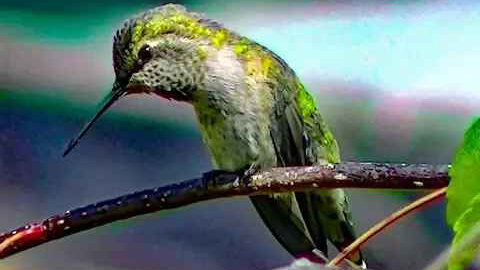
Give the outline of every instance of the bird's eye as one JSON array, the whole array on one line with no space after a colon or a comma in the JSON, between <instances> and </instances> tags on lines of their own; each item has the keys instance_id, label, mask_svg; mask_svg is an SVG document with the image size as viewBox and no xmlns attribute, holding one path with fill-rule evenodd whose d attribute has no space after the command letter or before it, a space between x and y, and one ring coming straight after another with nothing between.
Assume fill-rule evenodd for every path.
<instances>
[{"instance_id":1,"label":"bird's eye","mask_svg":"<svg viewBox=\"0 0 480 270\"><path fill-rule=\"evenodd\" d=\"M147 45L142 46L138 53L138 58L139 62L144 63L151 59L152 57L152 50L150 46L146 44Z\"/></svg>"}]
</instances>

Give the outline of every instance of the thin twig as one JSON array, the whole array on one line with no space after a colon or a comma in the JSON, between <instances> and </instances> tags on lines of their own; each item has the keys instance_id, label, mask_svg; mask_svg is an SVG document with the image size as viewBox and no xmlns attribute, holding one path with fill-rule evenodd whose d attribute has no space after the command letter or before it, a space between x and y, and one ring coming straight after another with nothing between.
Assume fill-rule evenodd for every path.
<instances>
[{"instance_id":1,"label":"thin twig","mask_svg":"<svg viewBox=\"0 0 480 270\"><path fill-rule=\"evenodd\" d=\"M342 262L346 258L351 254L357 250L364 244L371 239L376 235L391 225L395 223L403 217L413 212L423 206L437 199L441 198L446 195L447 188L445 187L422 197L397 211L386 218L369 229L369 230L359 237L352 243L344 249L333 259L328 263L328 266L335 266Z\"/></svg>"},{"instance_id":2,"label":"thin twig","mask_svg":"<svg viewBox=\"0 0 480 270\"><path fill-rule=\"evenodd\" d=\"M323 188L367 188L400 189L435 189L447 186L449 180L448 175L448 165L359 163L348 162L334 165L330 164L321 166L305 167L275 168L255 174L247 179L241 179L234 173L212 174L206 174L201 178L190 180L153 189L148 189L72 210L49 218L40 222L31 223L12 231L0 235L0 258L4 258L35 246L76 233L117 221L152 212L179 207L206 200L236 196L247 196Z\"/></svg>"}]
</instances>

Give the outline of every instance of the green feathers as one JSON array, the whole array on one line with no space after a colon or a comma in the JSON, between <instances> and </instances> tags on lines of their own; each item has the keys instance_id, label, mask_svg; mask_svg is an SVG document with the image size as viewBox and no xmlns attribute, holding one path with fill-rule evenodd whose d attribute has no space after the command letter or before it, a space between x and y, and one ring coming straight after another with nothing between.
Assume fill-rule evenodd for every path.
<instances>
[{"instance_id":1,"label":"green feathers","mask_svg":"<svg viewBox=\"0 0 480 270\"><path fill-rule=\"evenodd\" d=\"M315 102L313 98L306 90L302 83L298 82L297 83L298 91L296 99L296 102L301 114L302 115L304 119L308 119L312 117L316 110L316 107Z\"/></svg>"},{"instance_id":2,"label":"green feathers","mask_svg":"<svg viewBox=\"0 0 480 270\"><path fill-rule=\"evenodd\" d=\"M214 46L219 47L224 44L228 37L228 33L223 28L214 28L202 23L201 22L202 18L199 14L187 12L183 6L169 4L150 12L140 20L136 21L133 27L131 41L133 45L133 53L137 50L144 40L151 40L156 39L162 35L167 34L173 34L191 39L208 38Z\"/></svg>"},{"instance_id":3,"label":"green feathers","mask_svg":"<svg viewBox=\"0 0 480 270\"><path fill-rule=\"evenodd\" d=\"M257 73L265 75L271 66L271 60L269 56L262 53L262 49L253 42L225 29L217 22L207 19L202 15L197 13L189 12L181 5L168 4L151 10L141 14L133 18L125 23L123 28L118 31L114 38L114 54L121 56L118 60L127 71L134 65L135 57L142 45L148 42L158 40L164 35L173 34L177 36L193 40L204 41L216 49L220 49L226 44L232 46L238 57L246 61L246 67L250 74ZM255 63L253 54L262 56L259 63ZM202 58L206 58L206 51L200 49L199 54Z\"/></svg>"},{"instance_id":4,"label":"green feathers","mask_svg":"<svg viewBox=\"0 0 480 270\"><path fill-rule=\"evenodd\" d=\"M122 28L118 30L114 38L113 50L115 67L119 67L121 70L116 69L116 73L130 71L134 65L136 57L135 57L139 50L145 43L161 39L164 35L173 34L177 36L194 40L205 39L218 48L222 46L229 38L228 31L223 28L217 23L208 19L197 13L188 12L183 6L171 4L168 4L148 11L134 17L126 22ZM205 59L205 51L199 49L199 56Z\"/></svg>"},{"instance_id":5,"label":"green feathers","mask_svg":"<svg viewBox=\"0 0 480 270\"><path fill-rule=\"evenodd\" d=\"M296 103L304 122L305 128L311 139L308 154L311 160L318 164L324 163L326 161L332 163L336 163L340 162L340 156L337 142L327 126L321 115L317 110L314 99L306 90L302 84L299 81L297 84L298 88L296 98ZM318 157L323 157L323 161Z\"/></svg>"},{"instance_id":6,"label":"green feathers","mask_svg":"<svg viewBox=\"0 0 480 270\"><path fill-rule=\"evenodd\" d=\"M170 4L150 10L131 19L124 24L123 28L116 32L113 45L115 66L121 67L125 72L131 69L135 63L136 55L141 47L147 42L151 42L161 39L164 35L168 35L172 34L180 38L184 38L208 45L218 50L222 49L226 45L231 46L237 57L243 61L245 65L246 73L250 76L259 76L266 77L271 72L275 72L271 56L265 52L263 47L239 35L224 28L218 23L207 18L200 14L187 11L183 6ZM202 59L206 59L207 55L207 51L199 46L198 53Z\"/></svg>"}]
</instances>

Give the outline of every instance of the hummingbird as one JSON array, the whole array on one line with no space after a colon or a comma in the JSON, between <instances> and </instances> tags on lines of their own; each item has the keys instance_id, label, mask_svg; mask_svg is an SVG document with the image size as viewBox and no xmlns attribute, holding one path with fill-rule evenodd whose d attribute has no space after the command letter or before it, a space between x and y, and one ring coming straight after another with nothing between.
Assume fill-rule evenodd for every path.
<instances>
[{"instance_id":1,"label":"hummingbird","mask_svg":"<svg viewBox=\"0 0 480 270\"><path fill-rule=\"evenodd\" d=\"M113 63L115 78L112 89L100 105L99 110L67 146L64 156L68 154L97 120L103 114L118 100L130 94L154 94L163 98L191 104L197 117L203 140L209 151L214 169L229 172L248 171L250 167L257 170L287 166L305 166L340 162L339 148L336 141L316 107L314 100L291 68L276 54L258 43L227 29L223 25L200 14L188 11L182 5L168 4L148 10L126 21L113 37ZM355 236L348 199L342 189L330 189L251 196L250 200L272 234L285 249L294 256L322 262L327 254L327 239L340 251L355 240ZM356 264L365 267L360 250L348 258Z\"/></svg>"}]
</instances>

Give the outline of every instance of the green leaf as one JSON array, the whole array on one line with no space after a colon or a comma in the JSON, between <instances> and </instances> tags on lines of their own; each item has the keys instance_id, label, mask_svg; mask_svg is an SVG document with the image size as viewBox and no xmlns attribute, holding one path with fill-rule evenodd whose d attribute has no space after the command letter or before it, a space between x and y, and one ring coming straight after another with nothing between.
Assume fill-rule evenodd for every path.
<instances>
[{"instance_id":1,"label":"green leaf","mask_svg":"<svg viewBox=\"0 0 480 270\"><path fill-rule=\"evenodd\" d=\"M470 207L458 218L453 227L454 234L455 234L448 263L448 270L461 270L468 266L470 262L478 252L478 248L480 243L479 239L480 225L480 194L475 196L469 205Z\"/></svg>"},{"instance_id":2,"label":"green leaf","mask_svg":"<svg viewBox=\"0 0 480 270\"><path fill-rule=\"evenodd\" d=\"M453 229L460 216L464 214L466 210L470 208L470 204L474 197L480 194L480 118L477 118L470 127L465 134L463 144L458 148L449 173L451 180L448 187L447 194L447 211L446 216L448 225Z\"/></svg>"},{"instance_id":3,"label":"green leaf","mask_svg":"<svg viewBox=\"0 0 480 270\"><path fill-rule=\"evenodd\" d=\"M454 232L454 238L452 242L452 248L449 259L448 266L448 270L459 270L465 268L475 256L478 251L480 231L480 128L480 118L477 118L465 133L463 142L458 149L452 163L452 167L449 172L451 180L448 187L447 194L447 211L446 216L447 222Z\"/></svg>"}]
</instances>

